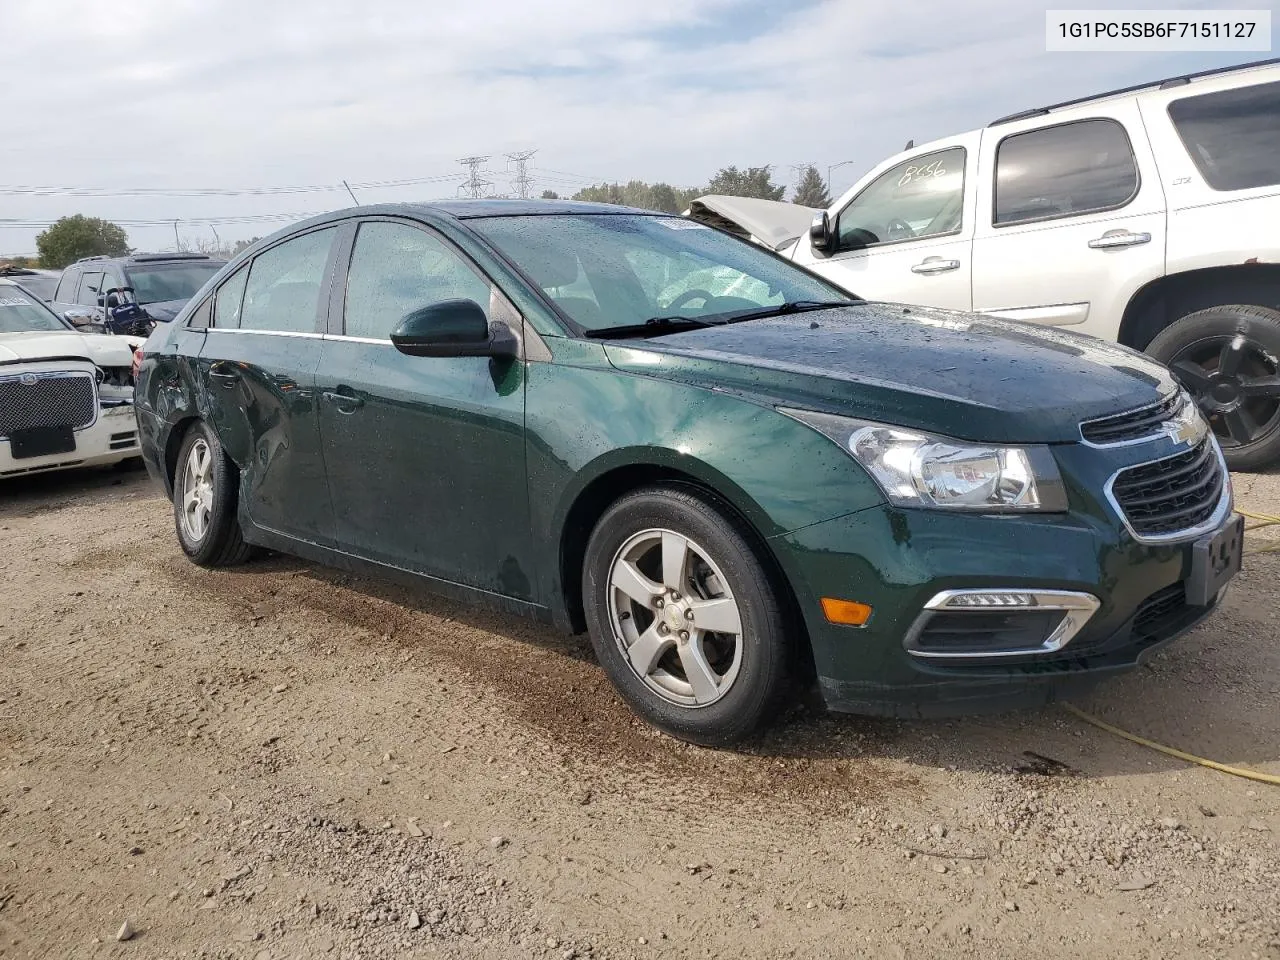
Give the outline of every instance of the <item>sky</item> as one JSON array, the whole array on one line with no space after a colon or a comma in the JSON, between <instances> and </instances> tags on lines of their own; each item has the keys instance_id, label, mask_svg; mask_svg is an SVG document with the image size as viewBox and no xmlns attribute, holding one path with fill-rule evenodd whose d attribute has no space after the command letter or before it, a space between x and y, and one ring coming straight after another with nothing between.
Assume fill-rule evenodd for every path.
<instances>
[{"instance_id":1,"label":"sky","mask_svg":"<svg viewBox=\"0 0 1280 960\"><path fill-rule=\"evenodd\" d=\"M537 150L527 165L535 195L547 188L567 195L590 182L640 180L702 185L723 165L775 165L775 180L794 182L797 164L833 165L833 195L901 147L985 125L1006 113L1148 80L1271 56L1267 54L1046 53L1045 6L1021 0L505 0L224 0L110 0L4 0L5 55L0 63L0 89L6 92L0 148L0 254L34 253L39 225L76 212L124 222L135 249L175 249L175 228L185 244L267 235L297 217L351 205L344 178L362 203L455 197L466 176L458 158L484 155L492 192L513 192L508 152ZM1269 6L1256 0L1162 0L1157 4L1089 2L1090 8L1235 9Z\"/></svg>"}]
</instances>

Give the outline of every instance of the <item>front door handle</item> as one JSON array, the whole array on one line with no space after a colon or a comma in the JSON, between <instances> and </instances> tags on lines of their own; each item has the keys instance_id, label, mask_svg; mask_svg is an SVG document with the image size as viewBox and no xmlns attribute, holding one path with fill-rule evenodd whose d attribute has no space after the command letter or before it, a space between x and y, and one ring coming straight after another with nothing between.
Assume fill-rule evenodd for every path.
<instances>
[{"instance_id":1,"label":"front door handle","mask_svg":"<svg viewBox=\"0 0 1280 960\"><path fill-rule=\"evenodd\" d=\"M364 405L364 399L358 396L340 392L326 391L321 394L324 400L337 406L340 412L350 413Z\"/></svg>"},{"instance_id":2,"label":"front door handle","mask_svg":"<svg viewBox=\"0 0 1280 960\"><path fill-rule=\"evenodd\" d=\"M220 383L224 389L233 389L239 382L241 378L239 373L212 368L209 373L210 378Z\"/></svg>"},{"instance_id":3,"label":"front door handle","mask_svg":"<svg viewBox=\"0 0 1280 960\"><path fill-rule=\"evenodd\" d=\"M945 260L939 257L933 256L925 258L922 262L911 267L911 271L918 274L936 274L958 269L961 261L955 260Z\"/></svg>"},{"instance_id":4,"label":"front door handle","mask_svg":"<svg viewBox=\"0 0 1280 960\"><path fill-rule=\"evenodd\" d=\"M1125 229L1107 230L1103 235L1088 242L1089 247L1095 249L1105 249L1143 244L1151 241L1151 234L1146 232L1134 233Z\"/></svg>"}]
</instances>

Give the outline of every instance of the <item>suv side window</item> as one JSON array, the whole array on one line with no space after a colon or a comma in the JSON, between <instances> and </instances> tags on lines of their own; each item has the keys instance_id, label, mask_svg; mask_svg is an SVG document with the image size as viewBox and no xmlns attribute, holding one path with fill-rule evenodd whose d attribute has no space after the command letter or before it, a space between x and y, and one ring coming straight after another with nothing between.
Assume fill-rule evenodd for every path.
<instances>
[{"instance_id":1,"label":"suv side window","mask_svg":"<svg viewBox=\"0 0 1280 960\"><path fill-rule=\"evenodd\" d=\"M98 306L98 295L102 285L103 274L99 272L85 272L81 278L77 294L76 301L79 305L94 307Z\"/></svg>"},{"instance_id":2,"label":"suv side window","mask_svg":"<svg viewBox=\"0 0 1280 960\"><path fill-rule=\"evenodd\" d=\"M329 227L292 239L259 254L250 264L239 320L240 329L297 333L317 332L317 309L325 278L325 270L336 228Z\"/></svg>"},{"instance_id":3,"label":"suv side window","mask_svg":"<svg viewBox=\"0 0 1280 960\"><path fill-rule=\"evenodd\" d=\"M58 303L74 303L80 272L76 267L67 267L60 278L53 300Z\"/></svg>"},{"instance_id":4,"label":"suv side window","mask_svg":"<svg viewBox=\"0 0 1280 960\"><path fill-rule=\"evenodd\" d=\"M956 233L961 229L964 194L964 171L966 152L963 147L954 147L907 160L884 172L856 196L839 214L837 223L838 249L843 250Z\"/></svg>"},{"instance_id":5,"label":"suv side window","mask_svg":"<svg viewBox=\"0 0 1280 960\"><path fill-rule=\"evenodd\" d=\"M214 301L214 311L212 326L221 329L234 329L240 327L240 319L246 285L249 273L249 265L242 267L219 288Z\"/></svg>"},{"instance_id":6,"label":"suv side window","mask_svg":"<svg viewBox=\"0 0 1280 960\"><path fill-rule=\"evenodd\" d=\"M1240 190L1280 184L1280 80L1174 100L1167 106L1171 121L1201 175L1214 191Z\"/></svg>"},{"instance_id":7,"label":"suv side window","mask_svg":"<svg viewBox=\"0 0 1280 960\"><path fill-rule=\"evenodd\" d=\"M997 146L993 224L999 226L1080 215L1123 207L1136 196L1140 184L1136 160L1126 131L1120 123L1109 119L1090 119L1009 135Z\"/></svg>"},{"instance_id":8,"label":"suv side window","mask_svg":"<svg viewBox=\"0 0 1280 960\"><path fill-rule=\"evenodd\" d=\"M360 224L349 269L346 291L344 334L351 337L386 339L405 314L432 303L454 299L470 299L478 303L488 316L491 286L455 249L426 230L405 224L381 221L371 221Z\"/></svg>"}]
</instances>

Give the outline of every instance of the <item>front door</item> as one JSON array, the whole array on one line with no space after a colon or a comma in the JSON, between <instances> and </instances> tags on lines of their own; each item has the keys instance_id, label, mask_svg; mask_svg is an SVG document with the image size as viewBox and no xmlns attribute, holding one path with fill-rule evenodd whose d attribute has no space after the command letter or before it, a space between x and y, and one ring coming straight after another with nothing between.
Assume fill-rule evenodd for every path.
<instances>
[{"instance_id":1,"label":"front door","mask_svg":"<svg viewBox=\"0 0 1280 960\"><path fill-rule=\"evenodd\" d=\"M973 246L973 309L1037 323L1063 326L1114 341L1127 304L1140 288L1164 273L1166 221L1163 189L1134 99L1097 104L1089 118L1046 126L1043 117L1010 123L987 132L1000 139L983 151L979 196L980 219Z\"/></svg>"},{"instance_id":2,"label":"front door","mask_svg":"<svg viewBox=\"0 0 1280 960\"><path fill-rule=\"evenodd\" d=\"M971 308L971 240L973 233L973 202L965 196L976 162L979 134L970 134L942 147L902 160L875 175L838 213L833 227L838 237L833 253L818 257L803 237L794 259L851 292L863 298L964 310Z\"/></svg>"},{"instance_id":3,"label":"front door","mask_svg":"<svg viewBox=\"0 0 1280 960\"><path fill-rule=\"evenodd\" d=\"M315 543L331 545L333 520L320 445L315 372L320 359L336 228L330 227L297 237L264 251L221 284L214 300L214 315L198 360L207 416L225 450L240 469L240 510L255 527Z\"/></svg>"},{"instance_id":4,"label":"front door","mask_svg":"<svg viewBox=\"0 0 1280 960\"><path fill-rule=\"evenodd\" d=\"M339 548L389 565L511 597L531 599L533 579L524 440L525 369L521 361L472 357L450 358L411 357L398 352L388 338L406 312L448 299L472 299L489 311L494 288L468 259L438 234L409 222L373 219L360 223L350 258L339 334L327 338L317 378L321 427Z\"/></svg>"}]
</instances>

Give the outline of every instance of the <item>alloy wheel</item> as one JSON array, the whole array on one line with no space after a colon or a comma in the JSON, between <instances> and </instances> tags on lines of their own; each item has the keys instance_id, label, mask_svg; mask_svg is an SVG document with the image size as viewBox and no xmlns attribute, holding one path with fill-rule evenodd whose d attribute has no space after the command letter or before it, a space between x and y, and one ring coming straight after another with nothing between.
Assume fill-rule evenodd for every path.
<instances>
[{"instance_id":1,"label":"alloy wheel","mask_svg":"<svg viewBox=\"0 0 1280 960\"><path fill-rule=\"evenodd\" d=\"M615 641L636 676L654 693L671 703L689 707L705 707L723 698L734 684L741 666L743 625L740 609L720 568L704 549L684 535L663 529L648 529L631 536L617 551L609 569L609 615Z\"/></svg>"},{"instance_id":2,"label":"alloy wheel","mask_svg":"<svg viewBox=\"0 0 1280 960\"><path fill-rule=\"evenodd\" d=\"M1200 339L1176 353L1169 365L1176 377L1193 395L1198 405L1205 414L1224 449L1256 442L1280 427L1280 367L1276 358L1259 343L1241 334Z\"/></svg>"},{"instance_id":3,"label":"alloy wheel","mask_svg":"<svg viewBox=\"0 0 1280 960\"><path fill-rule=\"evenodd\" d=\"M201 438L192 443L183 471L181 520L186 533L193 542L199 543L208 531L213 499L212 457L210 447L205 439Z\"/></svg>"}]
</instances>

